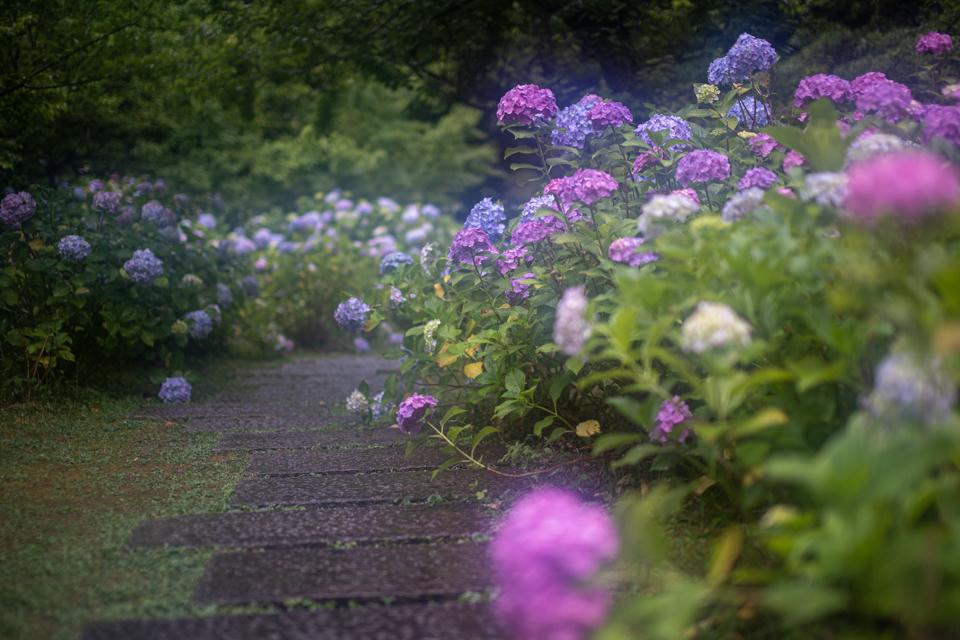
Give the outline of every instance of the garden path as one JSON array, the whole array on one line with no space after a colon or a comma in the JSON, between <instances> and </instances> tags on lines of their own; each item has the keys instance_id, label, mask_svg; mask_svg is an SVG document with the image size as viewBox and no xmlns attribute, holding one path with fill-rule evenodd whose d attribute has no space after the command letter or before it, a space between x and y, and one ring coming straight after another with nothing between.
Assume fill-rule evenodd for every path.
<instances>
[{"instance_id":1,"label":"garden path","mask_svg":"<svg viewBox=\"0 0 960 640\"><path fill-rule=\"evenodd\" d=\"M301 360L274 370L244 370L247 392L221 396L207 405L144 407L138 415L186 421L184 429L223 432L214 451L245 450L253 452L243 480L236 486L229 513L193 514L140 522L127 542L131 548L157 546L216 549L193 595L194 601L228 606L275 605L282 613L157 620L96 621L85 628L81 640L242 639L403 640L489 640L504 637L479 595L491 586L485 541L491 525L490 514L475 494L485 489L488 503L507 490L519 489L518 483L481 470L453 469L430 481L430 471L446 458L437 449L421 448L408 458L403 455L407 438L396 429L363 427L355 418L330 412L363 380L378 390L397 364L370 357L347 357L332 359ZM496 461L503 450L492 445L484 458Z\"/></svg>"}]
</instances>

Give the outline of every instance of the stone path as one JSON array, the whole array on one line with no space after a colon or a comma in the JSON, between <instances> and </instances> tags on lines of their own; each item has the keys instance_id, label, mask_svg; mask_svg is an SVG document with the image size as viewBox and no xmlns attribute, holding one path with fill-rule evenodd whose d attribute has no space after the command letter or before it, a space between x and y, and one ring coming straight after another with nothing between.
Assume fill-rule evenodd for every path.
<instances>
[{"instance_id":1,"label":"stone path","mask_svg":"<svg viewBox=\"0 0 960 640\"><path fill-rule=\"evenodd\" d=\"M214 451L254 451L243 479L236 486L229 513L186 515L140 522L127 542L130 548L170 546L217 549L193 595L195 602L225 605L274 605L283 612L289 600L313 602L332 610L254 615L223 615L194 619L104 621L87 625L81 640L251 639L390 640L491 640L504 638L481 595L492 586L485 550L493 513L478 498L488 502L525 486L520 482L477 469L453 468L431 480L431 471L449 457L434 448L419 448L408 459L402 446L410 439L395 429L365 427L352 417L337 415L346 396L363 380L378 391L396 364L365 356L299 361L274 370L242 371L249 392L223 396L206 405L144 407L137 414L181 422L186 431L222 431ZM496 463L506 451L501 445L483 445L477 450L486 462Z\"/></svg>"}]
</instances>

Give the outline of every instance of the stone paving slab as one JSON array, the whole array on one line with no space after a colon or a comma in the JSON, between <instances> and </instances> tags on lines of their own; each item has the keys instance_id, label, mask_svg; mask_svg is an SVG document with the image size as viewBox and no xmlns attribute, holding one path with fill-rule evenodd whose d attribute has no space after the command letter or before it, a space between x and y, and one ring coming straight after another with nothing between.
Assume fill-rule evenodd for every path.
<instances>
[{"instance_id":1,"label":"stone paving slab","mask_svg":"<svg viewBox=\"0 0 960 640\"><path fill-rule=\"evenodd\" d=\"M301 417L324 416L329 415L329 409L314 401L307 404L270 404L262 403L252 404L226 403L174 405L155 405L141 407L130 413L131 417L140 417L173 420L180 420L196 418L223 418L268 416L279 417Z\"/></svg>"},{"instance_id":2,"label":"stone paving slab","mask_svg":"<svg viewBox=\"0 0 960 640\"><path fill-rule=\"evenodd\" d=\"M392 542L421 542L433 539L457 538L490 531L489 515L470 505L444 505L433 507L416 505L398 507L394 506L313 510L207 514L194 514L142 521L137 525L127 543L129 548L172 546L202 548L222 547L253 548L303 547L325 545L338 541L365 543Z\"/></svg>"},{"instance_id":3,"label":"stone paving slab","mask_svg":"<svg viewBox=\"0 0 960 640\"><path fill-rule=\"evenodd\" d=\"M478 592L492 586L487 565L487 544L467 544L420 545L377 548L366 547L342 550L283 549L260 552L240 552L217 554L211 560L193 595L194 601L232 604L261 603L280 603L293 598L320 600L359 600L384 598L451 597L469 591Z\"/></svg>"},{"instance_id":4,"label":"stone paving slab","mask_svg":"<svg viewBox=\"0 0 960 640\"><path fill-rule=\"evenodd\" d=\"M244 451L290 449L324 449L357 446L385 446L405 444L409 441L410 437L401 433L398 429L385 428L369 429L353 428L349 429L330 429L322 431L251 433L225 432L214 447L213 451Z\"/></svg>"},{"instance_id":5,"label":"stone paving slab","mask_svg":"<svg viewBox=\"0 0 960 640\"><path fill-rule=\"evenodd\" d=\"M397 447L386 449L343 449L332 451L308 451L261 453L252 455L246 470L246 475L266 475L270 476L320 474L343 474L382 471L402 471L428 469L435 469L454 455L442 452L439 447L422 447L415 449L408 458L404 449ZM476 455L486 462L494 463L507 454L506 447L497 445L481 446L477 448Z\"/></svg>"},{"instance_id":6,"label":"stone paving slab","mask_svg":"<svg viewBox=\"0 0 960 640\"><path fill-rule=\"evenodd\" d=\"M316 429L339 429L358 426L362 424L361 418L354 416L319 416L315 417L256 417L214 418L208 417L192 419L185 427L186 431L196 432L215 431L282 431Z\"/></svg>"},{"instance_id":7,"label":"stone paving slab","mask_svg":"<svg viewBox=\"0 0 960 640\"><path fill-rule=\"evenodd\" d=\"M488 603L446 603L429 605L417 604L310 612L297 612L271 615L219 616L192 619L130 620L91 623L84 630L80 640L418 640L505 640L506 636L493 620Z\"/></svg>"},{"instance_id":8,"label":"stone paving slab","mask_svg":"<svg viewBox=\"0 0 960 640\"><path fill-rule=\"evenodd\" d=\"M448 496L471 496L478 491L486 489L493 495L498 495L508 489L519 486L518 482L480 469L466 469L442 472L432 481L430 471L364 474L352 476L294 476L243 480L237 485L231 503L233 507L304 506L322 507L327 506L386 504L405 500L422 501L433 495ZM477 483L476 488L471 488L471 483Z\"/></svg>"}]
</instances>

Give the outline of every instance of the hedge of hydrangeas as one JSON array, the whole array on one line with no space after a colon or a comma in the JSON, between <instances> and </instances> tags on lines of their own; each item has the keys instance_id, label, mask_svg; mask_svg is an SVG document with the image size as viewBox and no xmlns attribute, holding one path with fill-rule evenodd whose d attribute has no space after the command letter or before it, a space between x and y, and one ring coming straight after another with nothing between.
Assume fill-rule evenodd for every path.
<instances>
[{"instance_id":1,"label":"hedge of hydrangeas","mask_svg":"<svg viewBox=\"0 0 960 640\"><path fill-rule=\"evenodd\" d=\"M397 407L396 421L405 433L499 433L509 439L540 439L614 456L622 486L642 488L645 498L625 496L618 540L601 515L563 494L544 493L517 504L492 548L501 593L496 607L506 627L525 639L582 638L607 619L597 638L836 637L852 634L939 637L956 631L960 598L960 425L955 408L960 365L960 106L952 41L941 33L924 36L917 45L917 73L923 94L875 72L848 79L818 73L800 82L788 111L773 109L777 54L767 41L744 34L704 71L708 84L694 86L695 103L674 113L637 113L592 94L562 109L549 89L522 84L503 96L496 115L518 144L506 154L529 159L513 168L536 172L541 192L513 212L490 197L479 202L447 248L426 248L417 261L382 270L380 283L344 303L336 318L346 330L371 330L381 321L410 327L388 356L404 361L376 403ZM697 568L674 566L665 550L670 520L685 501L707 498L723 507L714 553ZM628 562L611 574L597 574L618 550ZM641 468L657 471L663 479L649 494ZM401 395L418 383L427 383L432 396ZM442 420L428 411L442 403L456 406ZM619 583L617 604L610 608L610 584ZM406 302L389 304L395 290Z\"/></svg>"}]
</instances>

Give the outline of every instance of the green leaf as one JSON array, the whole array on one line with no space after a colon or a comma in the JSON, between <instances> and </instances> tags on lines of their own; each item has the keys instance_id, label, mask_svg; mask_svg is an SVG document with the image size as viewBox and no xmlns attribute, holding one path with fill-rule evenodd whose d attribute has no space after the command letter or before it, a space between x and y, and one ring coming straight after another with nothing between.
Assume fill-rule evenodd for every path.
<instances>
[{"instance_id":1,"label":"green leaf","mask_svg":"<svg viewBox=\"0 0 960 640\"><path fill-rule=\"evenodd\" d=\"M140 337L143 342L148 346L152 347L154 343L154 336L149 332L144 330L140 332Z\"/></svg>"},{"instance_id":2,"label":"green leaf","mask_svg":"<svg viewBox=\"0 0 960 640\"><path fill-rule=\"evenodd\" d=\"M570 430L562 427L556 427L551 433L551 434L547 440L547 443L553 443L565 434L571 432Z\"/></svg>"},{"instance_id":3,"label":"green leaf","mask_svg":"<svg viewBox=\"0 0 960 640\"><path fill-rule=\"evenodd\" d=\"M565 388L575 380L577 375L569 371L556 378L550 386L549 393L555 403Z\"/></svg>"},{"instance_id":4,"label":"green leaf","mask_svg":"<svg viewBox=\"0 0 960 640\"><path fill-rule=\"evenodd\" d=\"M358 391L366 397L369 398L370 394L370 389L368 383L362 380L358 387Z\"/></svg>"},{"instance_id":5,"label":"green leaf","mask_svg":"<svg viewBox=\"0 0 960 640\"><path fill-rule=\"evenodd\" d=\"M505 159L515 154L533 154L537 151L531 147L524 145L520 145L520 146L509 148L505 151L504 158Z\"/></svg>"},{"instance_id":6,"label":"green leaf","mask_svg":"<svg viewBox=\"0 0 960 640\"><path fill-rule=\"evenodd\" d=\"M497 433L498 431L496 428L488 426L483 428L473 439L471 446L471 456L475 457L475 451L477 447L484 438L489 435L493 433Z\"/></svg>"},{"instance_id":7,"label":"green leaf","mask_svg":"<svg viewBox=\"0 0 960 640\"><path fill-rule=\"evenodd\" d=\"M459 407L451 407L446 413L441 420L441 427L445 426L449 421L451 419L456 416L466 412L466 410Z\"/></svg>"},{"instance_id":8,"label":"green leaf","mask_svg":"<svg viewBox=\"0 0 960 640\"><path fill-rule=\"evenodd\" d=\"M548 416L544 418L536 423L533 430L534 434L539 437L541 434L543 429L553 424L554 420L554 416Z\"/></svg>"},{"instance_id":9,"label":"green leaf","mask_svg":"<svg viewBox=\"0 0 960 640\"><path fill-rule=\"evenodd\" d=\"M507 392L506 397L513 398L517 398L523 390L525 383L525 376L523 372L518 369L512 369L506 376L504 381Z\"/></svg>"},{"instance_id":10,"label":"green leaf","mask_svg":"<svg viewBox=\"0 0 960 640\"><path fill-rule=\"evenodd\" d=\"M593 449L593 455L598 455L604 452L622 445L634 442L642 438L642 434L628 433L614 433L600 436L594 444Z\"/></svg>"},{"instance_id":11,"label":"green leaf","mask_svg":"<svg viewBox=\"0 0 960 640\"><path fill-rule=\"evenodd\" d=\"M19 299L17 291L11 288L7 288L0 291L0 296L5 304L12 306L16 305Z\"/></svg>"},{"instance_id":12,"label":"green leaf","mask_svg":"<svg viewBox=\"0 0 960 640\"><path fill-rule=\"evenodd\" d=\"M438 474L444 470L448 468L457 464L466 463L470 461L458 457L454 457L447 460L443 463L435 470L433 472L431 476L431 480L435 479Z\"/></svg>"},{"instance_id":13,"label":"green leaf","mask_svg":"<svg viewBox=\"0 0 960 640\"><path fill-rule=\"evenodd\" d=\"M637 464L643 460L659 453L663 450L663 447L651 444L641 444L630 449L622 458L611 463L611 468L616 468L624 466L628 466Z\"/></svg>"},{"instance_id":14,"label":"green leaf","mask_svg":"<svg viewBox=\"0 0 960 640\"><path fill-rule=\"evenodd\" d=\"M159 288L167 288L169 285L169 279L165 276L161 276L163 277L158 278L154 281L153 285Z\"/></svg>"},{"instance_id":15,"label":"green leaf","mask_svg":"<svg viewBox=\"0 0 960 640\"><path fill-rule=\"evenodd\" d=\"M407 445L405 451L405 457L409 457L415 449L429 441L432 436L426 433L422 433L414 437Z\"/></svg>"}]
</instances>

